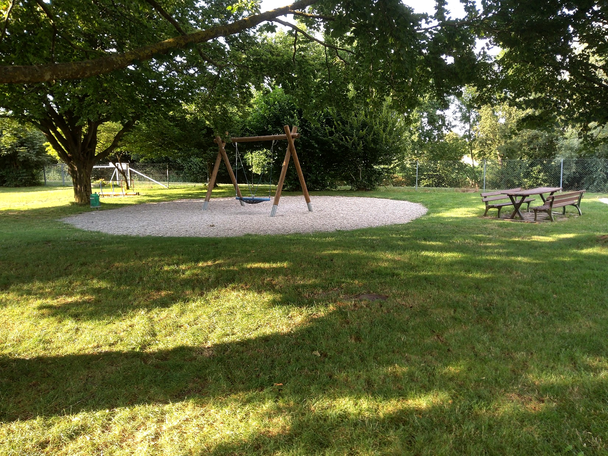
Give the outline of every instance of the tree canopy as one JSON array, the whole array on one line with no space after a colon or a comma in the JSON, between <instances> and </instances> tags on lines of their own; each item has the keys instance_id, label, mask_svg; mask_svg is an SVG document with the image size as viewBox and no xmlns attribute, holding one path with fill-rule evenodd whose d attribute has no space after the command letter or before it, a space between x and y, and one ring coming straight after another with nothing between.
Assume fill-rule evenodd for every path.
<instances>
[{"instance_id":1,"label":"tree canopy","mask_svg":"<svg viewBox=\"0 0 608 456\"><path fill-rule=\"evenodd\" d=\"M221 0L206 3L195 0L133 0L125 3L112 0L0 0L3 14L0 30L0 108L3 114L38 127L67 166L74 181L76 202L87 203L90 192L90 173L94 164L109 157L141 118L152 120L180 110L184 102L203 114L193 124L222 135L232 120L225 112L237 112L250 103L255 89L264 91L277 85L296 100L298 107L315 113L331 107L337 112L394 109L411 115L416 107L431 101L444 109L447 99L468 83L478 83L484 79L493 99L531 108L529 117L553 120L560 116L589 125L604 125L608 120L603 104L608 103L606 6L592 0L550 0L536 4L525 0L483 0L479 11L472 0L464 0L467 18L451 19L444 0L436 0L436 13L431 17L416 13L398 0L303 0L263 13L257 1ZM483 56L475 49L478 37L487 38L504 50L497 60L480 65ZM550 138L537 133L519 139L536 145L536 155L555 149ZM98 142L99 126L112 121L114 137ZM287 31L269 35L280 24ZM443 152L429 148L427 152L435 155Z\"/></svg>"},{"instance_id":2,"label":"tree canopy","mask_svg":"<svg viewBox=\"0 0 608 456\"><path fill-rule=\"evenodd\" d=\"M207 120L216 132L221 133L224 108L246 104L252 95L251 88L277 83L302 100L309 99L312 92L316 102L339 103L354 96L380 106L388 95L406 109L416 104L421 93L449 94L473 73L475 37L464 28L432 23L397 0L303 0L262 14L257 2L223 0L205 3L194 0L134 0L126 3L109 0L32 0L23 2L7 1L0 38L0 105L6 114L38 126L69 168L74 183L76 202L87 203L90 192L90 174L94 164L108 157L142 116L161 115L186 101L193 101L212 118ZM120 125L112 142L100 151L97 137L99 126L106 122L114 122ZM281 38L269 40L263 31L272 29L273 21L286 26L290 31ZM289 23L279 17L292 13L298 21ZM438 2L438 17L445 13L442 2Z\"/></svg>"},{"instance_id":3,"label":"tree canopy","mask_svg":"<svg viewBox=\"0 0 608 456\"><path fill-rule=\"evenodd\" d=\"M542 120L562 118L585 125L608 122L608 112L605 108L608 98L608 61L606 57L608 49L608 12L605 2L586 0L547 0L539 2L532 2L525 0L484 0L483 7L482 33L503 50L497 60L495 71L490 73L491 93L505 97L511 102L535 109L536 117Z\"/></svg>"}]
</instances>

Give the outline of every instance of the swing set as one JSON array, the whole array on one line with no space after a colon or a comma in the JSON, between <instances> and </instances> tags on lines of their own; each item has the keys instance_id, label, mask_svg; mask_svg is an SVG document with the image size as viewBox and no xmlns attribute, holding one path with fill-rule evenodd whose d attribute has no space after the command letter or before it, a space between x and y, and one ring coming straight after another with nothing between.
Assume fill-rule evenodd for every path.
<instances>
[{"instance_id":1,"label":"swing set","mask_svg":"<svg viewBox=\"0 0 608 456\"><path fill-rule=\"evenodd\" d=\"M285 134L263 136L230 138L230 140L235 146L236 152L235 167L237 170L237 175L234 173L225 149L226 143L217 135L215 141L218 145L218 153L210 180L208 186L207 192L203 206L203 210L207 210L212 191L215 185L219 168L221 162L224 161L226 167L232 183L236 192L236 198L243 207L246 204L256 204L270 200L270 193L268 197L257 197L256 190L261 182L255 183L253 175L250 183L245 173L245 176L250 194L249 196L243 196L239 187L237 176L239 167L243 167L238 151L238 143L251 142L265 142L272 141L271 154L273 153L275 142L281 140L287 140L288 143L279 179L275 193L273 205L270 216L274 218L277 210L290 160L293 158L293 160L303 193L307 204L308 210L312 212L312 206L310 198L294 144L294 140L300 137L297 131L297 125L290 129L289 126L284 126Z\"/></svg>"}]
</instances>

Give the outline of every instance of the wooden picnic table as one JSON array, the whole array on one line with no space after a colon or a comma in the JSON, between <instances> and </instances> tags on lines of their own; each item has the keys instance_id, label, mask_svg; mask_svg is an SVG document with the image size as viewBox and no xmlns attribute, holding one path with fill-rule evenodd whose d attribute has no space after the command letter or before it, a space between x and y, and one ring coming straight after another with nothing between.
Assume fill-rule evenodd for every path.
<instances>
[{"instance_id":1,"label":"wooden picnic table","mask_svg":"<svg viewBox=\"0 0 608 456\"><path fill-rule=\"evenodd\" d=\"M543 201L543 203L546 202L545 194L553 195L556 192L561 190L561 187L538 187L533 189L514 191L506 191L505 193L510 199L514 206L514 210L510 218L514 219L517 214L523 221L524 217L520 211L520 208L526 198L535 195L539 195Z\"/></svg>"}]
</instances>

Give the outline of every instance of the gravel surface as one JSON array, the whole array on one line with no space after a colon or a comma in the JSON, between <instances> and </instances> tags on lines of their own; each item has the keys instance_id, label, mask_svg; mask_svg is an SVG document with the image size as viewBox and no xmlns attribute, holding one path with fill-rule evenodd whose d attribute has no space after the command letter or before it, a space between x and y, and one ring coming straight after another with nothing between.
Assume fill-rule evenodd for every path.
<instances>
[{"instance_id":1,"label":"gravel surface","mask_svg":"<svg viewBox=\"0 0 608 456\"><path fill-rule=\"evenodd\" d=\"M316 196L312 198L313 212L309 212L303 196L283 196L280 201L275 218L270 216L272 202L241 206L234 198L219 198L211 200L206 211L202 210L203 200L182 200L171 202L141 204L103 211L93 211L62 219L68 223L80 229L121 235L183 237L231 237L249 234L278 234L322 232L363 228L406 223L424 215L428 209L419 204L394 200L373 198Z\"/></svg>"}]
</instances>

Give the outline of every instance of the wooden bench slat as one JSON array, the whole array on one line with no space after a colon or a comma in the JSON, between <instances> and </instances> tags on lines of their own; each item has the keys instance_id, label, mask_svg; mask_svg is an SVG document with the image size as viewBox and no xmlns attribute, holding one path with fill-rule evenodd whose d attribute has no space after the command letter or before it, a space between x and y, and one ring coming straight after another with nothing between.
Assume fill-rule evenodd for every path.
<instances>
[{"instance_id":1,"label":"wooden bench slat","mask_svg":"<svg viewBox=\"0 0 608 456\"><path fill-rule=\"evenodd\" d=\"M553 200L553 207L561 206L566 205L570 205L574 202L578 202L578 198L573 198L575 199L570 198L568 199Z\"/></svg>"},{"instance_id":2,"label":"wooden bench slat","mask_svg":"<svg viewBox=\"0 0 608 456\"><path fill-rule=\"evenodd\" d=\"M498 196L488 197L482 198L482 201L485 202L495 201L502 200L509 200L510 202L510 198L509 197L505 195L506 196Z\"/></svg>"},{"instance_id":3,"label":"wooden bench slat","mask_svg":"<svg viewBox=\"0 0 608 456\"><path fill-rule=\"evenodd\" d=\"M514 192L519 191L521 190L521 187L510 189L496 191L480 193L482 197L498 195L503 195L507 192Z\"/></svg>"},{"instance_id":4,"label":"wooden bench slat","mask_svg":"<svg viewBox=\"0 0 608 456\"><path fill-rule=\"evenodd\" d=\"M497 203L489 205L487 206L490 208L495 208L508 206L512 206L512 203L510 202L507 202L503 203Z\"/></svg>"},{"instance_id":5,"label":"wooden bench slat","mask_svg":"<svg viewBox=\"0 0 608 456\"><path fill-rule=\"evenodd\" d=\"M579 197L581 193L585 193L585 190L580 190L575 192L559 193L553 195L553 198L564 198L568 196L576 196L577 198Z\"/></svg>"}]
</instances>

